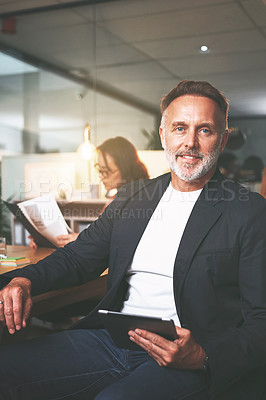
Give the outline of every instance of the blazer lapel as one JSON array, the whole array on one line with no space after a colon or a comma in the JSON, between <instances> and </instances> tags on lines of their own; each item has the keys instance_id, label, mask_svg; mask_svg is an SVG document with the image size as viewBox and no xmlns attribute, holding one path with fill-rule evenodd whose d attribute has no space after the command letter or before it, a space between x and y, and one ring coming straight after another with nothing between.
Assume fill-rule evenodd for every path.
<instances>
[{"instance_id":1,"label":"blazer lapel","mask_svg":"<svg viewBox=\"0 0 266 400\"><path fill-rule=\"evenodd\" d=\"M184 282L192 261L194 255L201 243L212 227L220 217L221 213L214 205L222 200L222 191L220 183L220 176L217 172L213 178L203 189L192 211L183 234L176 257L174 269L174 289L175 299L178 306L179 314L181 309L181 298Z\"/></svg>"}]
</instances>

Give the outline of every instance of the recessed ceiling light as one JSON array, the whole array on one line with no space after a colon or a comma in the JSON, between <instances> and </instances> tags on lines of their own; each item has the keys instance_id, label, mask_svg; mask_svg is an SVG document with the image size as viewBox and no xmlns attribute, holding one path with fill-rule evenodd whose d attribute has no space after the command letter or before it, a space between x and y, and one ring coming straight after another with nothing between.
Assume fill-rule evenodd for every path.
<instances>
[{"instance_id":1,"label":"recessed ceiling light","mask_svg":"<svg viewBox=\"0 0 266 400\"><path fill-rule=\"evenodd\" d=\"M208 51L209 49L209 47L205 45L202 45L200 48L201 52L205 52L204 53Z\"/></svg>"}]
</instances>

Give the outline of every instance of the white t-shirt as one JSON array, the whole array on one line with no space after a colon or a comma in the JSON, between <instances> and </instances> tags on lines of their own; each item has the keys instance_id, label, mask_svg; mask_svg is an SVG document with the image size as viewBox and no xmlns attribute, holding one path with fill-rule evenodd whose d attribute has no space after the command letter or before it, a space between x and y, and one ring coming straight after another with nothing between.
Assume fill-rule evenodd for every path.
<instances>
[{"instance_id":1,"label":"white t-shirt","mask_svg":"<svg viewBox=\"0 0 266 400\"><path fill-rule=\"evenodd\" d=\"M126 313L174 319L175 325L181 326L176 311L173 290L173 272L175 259L182 236L189 217L202 189L191 192L181 192L174 189L170 184L158 204L148 224L138 245L130 267L127 272L126 279L129 285L128 294L121 311Z\"/></svg>"}]
</instances>

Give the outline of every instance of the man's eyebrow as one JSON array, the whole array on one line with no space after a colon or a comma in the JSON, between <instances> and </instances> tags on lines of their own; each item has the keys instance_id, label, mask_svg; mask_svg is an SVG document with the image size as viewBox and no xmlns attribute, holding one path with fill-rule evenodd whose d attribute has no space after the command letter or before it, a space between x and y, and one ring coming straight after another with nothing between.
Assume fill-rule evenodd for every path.
<instances>
[{"instance_id":1,"label":"man's eyebrow","mask_svg":"<svg viewBox=\"0 0 266 400\"><path fill-rule=\"evenodd\" d=\"M199 123L198 122L197 127L198 129L203 127L207 127L213 130L217 130L217 126L212 122L208 121L203 121ZM174 127L180 126L187 127L189 124L187 122L183 121L173 121L171 124L171 128L176 128Z\"/></svg>"},{"instance_id":2,"label":"man's eyebrow","mask_svg":"<svg viewBox=\"0 0 266 400\"><path fill-rule=\"evenodd\" d=\"M174 127L179 125L186 126L187 126L187 123L184 121L173 121L171 125L172 126Z\"/></svg>"},{"instance_id":3,"label":"man's eyebrow","mask_svg":"<svg viewBox=\"0 0 266 400\"><path fill-rule=\"evenodd\" d=\"M211 129L213 131L217 131L218 129L217 125L213 124L215 123L209 122L203 122L199 124L198 124L197 128L199 129L200 128L207 127Z\"/></svg>"},{"instance_id":4,"label":"man's eyebrow","mask_svg":"<svg viewBox=\"0 0 266 400\"><path fill-rule=\"evenodd\" d=\"M199 122L198 126L204 126L215 127L215 124L211 123L213 122L204 121L200 123Z\"/></svg>"}]
</instances>

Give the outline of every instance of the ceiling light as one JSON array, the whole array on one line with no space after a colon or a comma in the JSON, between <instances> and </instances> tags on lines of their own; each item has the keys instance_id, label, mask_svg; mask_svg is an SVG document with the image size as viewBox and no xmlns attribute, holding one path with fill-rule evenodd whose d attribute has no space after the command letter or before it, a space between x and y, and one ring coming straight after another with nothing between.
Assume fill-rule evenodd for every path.
<instances>
[{"instance_id":1,"label":"ceiling light","mask_svg":"<svg viewBox=\"0 0 266 400\"><path fill-rule=\"evenodd\" d=\"M81 153L83 159L88 160L89 160L93 157L96 150L95 146L91 143L90 138L90 126L91 125L87 124L84 129L83 138L83 143L79 145L79 146L77 150L80 154Z\"/></svg>"},{"instance_id":2,"label":"ceiling light","mask_svg":"<svg viewBox=\"0 0 266 400\"><path fill-rule=\"evenodd\" d=\"M203 45L200 47L200 51L204 53L208 51L209 49L209 47L205 45Z\"/></svg>"}]
</instances>

